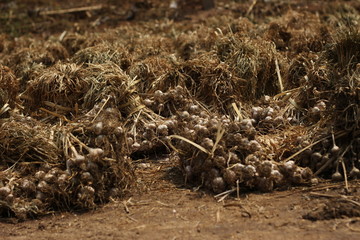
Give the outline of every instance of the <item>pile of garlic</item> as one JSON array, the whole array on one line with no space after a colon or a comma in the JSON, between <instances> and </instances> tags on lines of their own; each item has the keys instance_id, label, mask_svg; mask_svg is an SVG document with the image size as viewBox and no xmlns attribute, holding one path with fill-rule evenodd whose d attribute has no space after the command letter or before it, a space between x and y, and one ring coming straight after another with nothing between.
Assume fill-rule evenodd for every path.
<instances>
[{"instance_id":1,"label":"pile of garlic","mask_svg":"<svg viewBox=\"0 0 360 240\"><path fill-rule=\"evenodd\" d=\"M225 115L220 115L203 110L200 106L193 103L187 105L184 110L178 113L177 118L179 126L178 131L178 135L188 140L185 140L178 137L171 142L177 150L176 156L180 162L185 176L186 182L190 182L198 184L217 193L236 188L247 189L254 189L262 191L272 191L274 187L293 183L297 184L306 182L312 179L312 171L308 168L303 168L296 165L294 161L282 162L278 159L273 159L268 155L266 150L269 146L258 138L259 132L254 126L266 115L269 116L272 114L262 114L266 111L267 113L271 112L271 108L265 109L261 108L257 108L257 112L262 112L261 117L256 117L254 111L251 116L255 118L247 118L240 120L234 120Z\"/></svg>"}]
</instances>

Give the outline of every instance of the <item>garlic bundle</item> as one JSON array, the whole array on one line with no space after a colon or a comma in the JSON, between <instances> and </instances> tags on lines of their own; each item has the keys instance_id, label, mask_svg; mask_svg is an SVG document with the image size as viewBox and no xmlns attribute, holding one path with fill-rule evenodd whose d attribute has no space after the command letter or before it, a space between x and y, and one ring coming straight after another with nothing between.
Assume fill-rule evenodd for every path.
<instances>
[{"instance_id":1,"label":"garlic bundle","mask_svg":"<svg viewBox=\"0 0 360 240\"><path fill-rule=\"evenodd\" d=\"M256 128L263 124L266 119L274 116L276 110L270 107L264 108L255 106L252 110L252 118L245 118L240 121L232 120L227 116L220 117L216 114L199 111L199 107L193 104L190 104L182 108L184 109L178 113L177 120L179 123L178 134L190 141L176 140L173 141L174 147L180 151L176 153L183 167L184 174L187 182L198 183L215 192L218 193L237 187L251 189L257 189L261 191L271 191L276 187L281 185L287 182L297 184L312 180L312 171L308 168L303 168L298 166L292 161L281 163L266 158L267 145L259 140L257 136L258 132ZM279 118L274 117L272 124L283 124L284 118ZM189 141L195 143L190 145ZM222 131L224 135L219 135ZM195 146L199 143L199 147Z\"/></svg>"}]
</instances>

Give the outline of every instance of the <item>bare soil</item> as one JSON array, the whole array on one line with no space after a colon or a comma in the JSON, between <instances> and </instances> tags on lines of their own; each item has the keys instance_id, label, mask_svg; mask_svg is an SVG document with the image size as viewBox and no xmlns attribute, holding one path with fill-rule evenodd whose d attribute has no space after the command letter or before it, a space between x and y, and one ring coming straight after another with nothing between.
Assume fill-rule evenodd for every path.
<instances>
[{"instance_id":1,"label":"bare soil","mask_svg":"<svg viewBox=\"0 0 360 240\"><path fill-rule=\"evenodd\" d=\"M210 194L197 189L183 186L182 176L178 169L165 159L161 160L137 163L137 169L139 192L123 200L117 200L92 211L81 213L61 213L23 222L18 222L13 218L0 223L0 234L3 239L54 239L58 240L67 239L263 239L358 239L360 235L359 207L350 201L359 199L359 181L350 182L350 193L344 193L344 183L334 183L324 182L312 187L307 186L299 187L268 193L241 193L239 198L231 196L219 202ZM341 196L348 196L344 201L340 201Z\"/></svg>"}]
</instances>

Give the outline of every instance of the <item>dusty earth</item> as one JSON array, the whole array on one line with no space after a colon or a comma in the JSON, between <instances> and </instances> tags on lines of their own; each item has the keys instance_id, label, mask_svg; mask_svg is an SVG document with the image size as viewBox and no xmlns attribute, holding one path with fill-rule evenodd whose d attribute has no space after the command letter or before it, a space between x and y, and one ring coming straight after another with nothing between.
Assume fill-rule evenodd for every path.
<instances>
[{"instance_id":1,"label":"dusty earth","mask_svg":"<svg viewBox=\"0 0 360 240\"><path fill-rule=\"evenodd\" d=\"M222 198L205 191L198 187L185 185L183 176L176 164L169 161L164 155L153 160L138 160L135 164L138 187L132 194L121 200L115 199L109 203L87 212L63 212L24 221L12 218L0 219L0 239L169 239L319 239L360 239L360 181L356 180L350 181L346 192L344 182L335 183L320 179L318 184L279 189L270 193L247 192ZM33 16L41 15L41 11L46 12L48 1L34 1L39 8L29 8L33 1L23 1L26 7L19 3L14 7L14 1L4 1L1 5L1 10L9 14L9 20L18 11L19 16L24 16L21 23L15 16L10 23L2 18L2 32L15 37L24 34L32 34L36 37L46 38L52 34L58 34L68 29L79 32L90 31L102 31L107 27L120 24L126 24L131 20L140 21L148 18L165 17L167 13L156 11L150 11L147 4L140 6L136 15L131 16L131 1L125 1L122 6L115 1L108 1L116 6L92 16L89 12L78 14L67 15L68 19L62 19L62 15L48 15L38 18ZM185 6L182 13L172 16L176 20L186 20L187 24L198 20L199 15L205 19L207 14L216 14L215 9L198 15L191 15L201 7L195 9ZM237 9L239 15L246 13L251 8L251 0L244 7ZM61 1L63 5L49 1L52 8L62 9L69 1ZM259 16L269 14L260 8L255 8L253 12ZM93 4L98 1L78 1L80 6ZM356 1L345 1L356 5ZM278 8L274 10L280 12L284 9ZM221 11L226 11L226 5ZM22 24L20 28L17 24Z\"/></svg>"},{"instance_id":2,"label":"dusty earth","mask_svg":"<svg viewBox=\"0 0 360 240\"><path fill-rule=\"evenodd\" d=\"M139 192L132 195L122 201L118 200L88 212L82 213L60 213L18 223L16 219L4 219L0 224L1 239L140 239L290 239L358 239L360 235L360 211L355 200L359 198L359 181L350 182L350 193L344 193L344 183L334 183L324 182L314 186L304 186L268 193L261 193L251 192L238 196L230 196L220 202L210 194L193 187L184 187L181 172L165 158L155 161L137 162L137 170L139 187Z\"/></svg>"}]
</instances>

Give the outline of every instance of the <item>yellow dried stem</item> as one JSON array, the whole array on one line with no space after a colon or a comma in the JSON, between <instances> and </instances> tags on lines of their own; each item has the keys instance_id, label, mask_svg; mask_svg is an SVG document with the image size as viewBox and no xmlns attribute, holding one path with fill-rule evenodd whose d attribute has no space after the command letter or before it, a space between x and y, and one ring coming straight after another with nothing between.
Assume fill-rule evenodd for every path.
<instances>
[{"instance_id":1,"label":"yellow dried stem","mask_svg":"<svg viewBox=\"0 0 360 240\"><path fill-rule=\"evenodd\" d=\"M240 122L243 118L239 108L238 108L236 103L233 103L231 104L237 114L238 118L238 119Z\"/></svg>"},{"instance_id":2,"label":"yellow dried stem","mask_svg":"<svg viewBox=\"0 0 360 240\"><path fill-rule=\"evenodd\" d=\"M342 159L341 162L343 170L344 175L345 187L346 191L349 192L349 188L347 176L346 168L343 158L340 159Z\"/></svg>"},{"instance_id":3,"label":"yellow dried stem","mask_svg":"<svg viewBox=\"0 0 360 240\"><path fill-rule=\"evenodd\" d=\"M104 108L108 102L110 98L110 96L108 96L108 97L100 108L99 110L94 117L91 122L92 124L94 122L96 118L97 118Z\"/></svg>"},{"instance_id":4,"label":"yellow dried stem","mask_svg":"<svg viewBox=\"0 0 360 240\"><path fill-rule=\"evenodd\" d=\"M53 112L44 108L40 108L38 109L49 114L65 121L69 123L73 123L74 122L66 118L66 116Z\"/></svg>"},{"instance_id":5,"label":"yellow dried stem","mask_svg":"<svg viewBox=\"0 0 360 240\"><path fill-rule=\"evenodd\" d=\"M275 58L276 74L277 72L278 80L279 84L280 92L284 92L282 91L284 90L283 83L280 71L278 60L279 59Z\"/></svg>"},{"instance_id":6,"label":"yellow dried stem","mask_svg":"<svg viewBox=\"0 0 360 240\"><path fill-rule=\"evenodd\" d=\"M219 122L216 136L216 140L211 151L211 155L212 157L222 137L225 132L225 129L222 129L221 125Z\"/></svg>"},{"instance_id":7,"label":"yellow dried stem","mask_svg":"<svg viewBox=\"0 0 360 240\"><path fill-rule=\"evenodd\" d=\"M184 137L177 135L170 135L169 138L176 138L180 140L182 140L192 145L197 148L203 152L208 154L211 155L211 153L203 147L196 143Z\"/></svg>"},{"instance_id":8,"label":"yellow dried stem","mask_svg":"<svg viewBox=\"0 0 360 240\"><path fill-rule=\"evenodd\" d=\"M58 104L56 104L52 102L47 101L43 101L43 104L49 107L51 107L61 111L67 112L71 112L73 109L74 108L65 107Z\"/></svg>"}]
</instances>

